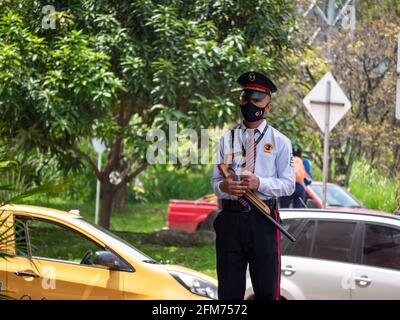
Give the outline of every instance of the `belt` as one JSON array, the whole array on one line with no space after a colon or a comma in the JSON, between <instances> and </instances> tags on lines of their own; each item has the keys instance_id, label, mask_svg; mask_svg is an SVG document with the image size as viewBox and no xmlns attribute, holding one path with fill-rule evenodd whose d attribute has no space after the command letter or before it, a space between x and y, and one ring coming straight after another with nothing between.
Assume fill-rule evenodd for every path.
<instances>
[{"instance_id":1,"label":"belt","mask_svg":"<svg viewBox=\"0 0 400 320\"><path fill-rule=\"evenodd\" d=\"M237 200L222 199L222 209L231 211L244 212L250 212L249 208L248 208L244 206ZM266 204L267 204L271 211L277 209L277 203L276 199L270 199L266 200L261 200ZM254 206L250 203L251 208L254 209Z\"/></svg>"}]
</instances>

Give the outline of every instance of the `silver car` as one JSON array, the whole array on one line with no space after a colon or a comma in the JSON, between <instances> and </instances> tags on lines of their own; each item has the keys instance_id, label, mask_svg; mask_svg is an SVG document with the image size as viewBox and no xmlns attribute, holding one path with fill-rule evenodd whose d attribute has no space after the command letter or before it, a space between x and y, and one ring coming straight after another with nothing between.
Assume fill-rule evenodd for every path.
<instances>
[{"instance_id":1,"label":"silver car","mask_svg":"<svg viewBox=\"0 0 400 320\"><path fill-rule=\"evenodd\" d=\"M296 242L292 243L283 236L281 242L281 297L288 300L323 299L357 300L368 299L400 299L400 216L389 214L365 213L346 211L341 212L308 209L281 210L281 217L287 230L297 238ZM254 295L249 274L247 274L247 282L246 299L252 299Z\"/></svg>"}]
</instances>

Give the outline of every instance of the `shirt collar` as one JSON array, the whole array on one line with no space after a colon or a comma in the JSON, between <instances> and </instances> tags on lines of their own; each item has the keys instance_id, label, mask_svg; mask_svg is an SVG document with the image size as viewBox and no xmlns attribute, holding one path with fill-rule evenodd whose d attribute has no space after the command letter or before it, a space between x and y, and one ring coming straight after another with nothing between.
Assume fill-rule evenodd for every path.
<instances>
[{"instance_id":1,"label":"shirt collar","mask_svg":"<svg viewBox=\"0 0 400 320\"><path fill-rule=\"evenodd\" d=\"M267 124L266 120L264 119L259 125L257 128L254 129L257 129L261 134L265 128L265 127ZM247 128L243 122L243 120L240 125L240 128L243 129L247 129Z\"/></svg>"}]
</instances>

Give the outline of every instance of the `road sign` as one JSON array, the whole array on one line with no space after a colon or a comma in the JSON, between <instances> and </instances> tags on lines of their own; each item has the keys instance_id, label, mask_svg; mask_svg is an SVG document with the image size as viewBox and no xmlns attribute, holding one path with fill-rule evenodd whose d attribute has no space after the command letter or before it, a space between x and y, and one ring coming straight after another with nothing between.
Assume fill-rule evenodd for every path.
<instances>
[{"instance_id":1,"label":"road sign","mask_svg":"<svg viewBox=\"0 0 400 320\"><path fill-rule=\"evenodd\" d=\"M320 128L324 133L323 169L323 207L325 208L327 204L327 189L329 160L329 133L345 114L346 114L352 105L330 72L328 72L323 77L303 100L304 104Z\"/></svg>"},{"instance_id":2,"label":"road sign","mask_svg":"<svg viewBox=\"0 0 400 320\"><path fill-rule=\"evenodd\" d=\"M330 106L329 119L329 131L331 131L342 118L350 109L351 103L331 73L332 72L327 72L324 76L314 87L303 100L303 102L307 109L318 125L322 132L325 132L325 125L326 117L325 119L328 102ZM330 85L330 94L327 98L327 92L328 82Z\"/></svg>"}]
</instances>

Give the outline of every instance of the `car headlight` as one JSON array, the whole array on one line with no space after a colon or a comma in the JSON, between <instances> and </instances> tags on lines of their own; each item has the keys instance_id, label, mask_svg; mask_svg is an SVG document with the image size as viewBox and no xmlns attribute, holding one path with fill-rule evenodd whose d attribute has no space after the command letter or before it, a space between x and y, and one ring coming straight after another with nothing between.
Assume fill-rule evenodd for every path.
<instances>
[{"instance_id":1,"label":"car headlight","mask_svg":"<svg viewBox=\"0 0 400 320\"><path fill-rule=\"evenodd\" d=\"M171 275L176 280L183 286L188 290L193 293L198 295L213 299L217 299L218 297L217 286L209 282L202 279L186 273L175 271L168 271Z\"/></svg>"}]
</instances>

